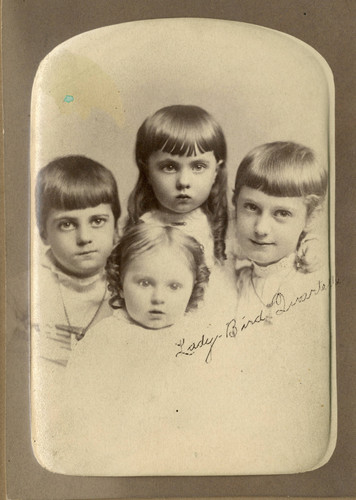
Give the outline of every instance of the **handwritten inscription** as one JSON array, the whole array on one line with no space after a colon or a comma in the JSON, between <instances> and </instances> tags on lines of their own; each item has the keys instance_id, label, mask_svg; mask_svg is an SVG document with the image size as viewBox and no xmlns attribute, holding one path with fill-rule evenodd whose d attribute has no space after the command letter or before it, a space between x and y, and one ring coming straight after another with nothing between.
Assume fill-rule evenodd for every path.
<instances>
[{"instance_id":1,"label":"handwritten inscription","mask_svg":"<svg viewBox=\"0 0 356 500\"><path fill-rule=\"evenodd\" d=\"M311 299L313 295L314 296L318 295L319 293L327 291L331 286L340 284L338 280L331 279L327 284L319 280L317 286L297 297L287 303L283 294L279 293L275 294L272 300L277 306L280 306L280 308L276 310L276 315L280 315L286 313L292 308L299 304Z\"/></svg>"},{"instance_id":2,"label":"handwritten inscription","mask_svg":"<svg viewBox=\"0 0 356 500\"><path fill-rule=\"evenodd\" d=\"M338 279L334 280L332 277L327 284L320 280L315 287L300 295L288 301L281 292L276 293L268 306L268 313L262 309L255 318L247 318L243 315L240 325L234 317L225 324L225 331L219 334L210 336L203 333L198 341L188 342L184 337L174 344L179 348L175 355L176 357L183 356L192 356L203 348L207 348L207 353L205 359L205 363L210 363L213 358L213 349L217 342L225 339L235 339L239 333L257 324L266 323L271 323L273 315L280 316L288 312L296 306L311 299L311 298L329 290L332 286L340 283Z\"/></svg>"},{"instance_id":3,"label":"handwritten inscription","mask_svg":"<svg viewBox=\"0 0 356 500\"><path fill-rule=\"evenodd\" d=\"M198 342L193 342L189 344L189 345L185 347L185 338L183 338L176 344L181 350L176 353L176 357L180 355L189 356L193 355L197 350L205 346L209 346L208 353L205 359L205 362L208 363L212 360L212 354L213 348L217 339L222 338L222 335L217 335L211 338L207 337L203 334Z\"/></svg>"}]
</instances>

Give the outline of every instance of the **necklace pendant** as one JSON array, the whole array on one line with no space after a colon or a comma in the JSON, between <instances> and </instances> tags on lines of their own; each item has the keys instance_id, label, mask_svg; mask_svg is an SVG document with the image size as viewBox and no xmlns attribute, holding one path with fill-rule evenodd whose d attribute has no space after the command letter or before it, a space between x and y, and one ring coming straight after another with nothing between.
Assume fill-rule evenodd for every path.
<instances>
[{"instance_id":1,"label":"necklace pendant","mask_svg":"<svg viewBox=\"0 0 356 500\"><path fill-rule=\"evenodd\" d=\"M105 284L104 288L104 292L101 300L94 314L88 324L84 327L78 327L72 326L69 317L63 298L60 282L58 280L58 285L64 311L67 322L67 325L59 324L54 326L58 329L66 332L71 335L75 335L76 340L79 341L84 337L90 326L91 326L98 314L100 309L104 302L106 295L107 288Z\"/></svg>"},{"instance_id":2,"label":"necklace pendant","mask_svg":"<svg viewBox=\"0 0 356 500\"><path fill-rule=\"evenodd\" d=\"M71 335L75 335L75 337L77 341L81 340L84 336L86 332L84 328L72 326L61 324L57 324L55 325L56 329L66 332Z\"/></svg>"},{"instance_id":3,"label":"necklace pendant","mask_svg":"<svg viewBox=\"0 0 356 500\"><path fill-rule=\"evenodd\" d=\"M184 221L180 222L172 222L172 225L175 226L185 226L186 224L186 222Z\"/></svg>"}]
</instances>

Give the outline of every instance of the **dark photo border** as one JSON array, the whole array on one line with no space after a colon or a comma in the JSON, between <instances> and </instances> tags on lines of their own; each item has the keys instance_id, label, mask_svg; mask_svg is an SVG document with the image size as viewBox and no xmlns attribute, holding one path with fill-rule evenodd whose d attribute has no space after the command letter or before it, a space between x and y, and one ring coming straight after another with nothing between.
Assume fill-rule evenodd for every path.
<instances>
[{"instance_id":1,"label":"dark photo border","mask_svg":"<svg viewBox=\"0 0 356 500\"><path fill-rule=\"evenodd\" d=\"M356 24L356 3L348 0L192 0L26 0L3 0L2 13L3 23L2 38L4 150L6 264L8 276L28 269L30 105L33 80L40 62L55 46L77 34L104 26L143 19L178 17L196 17L222 19L255 24L287 33L309 44L324 57L334 74L336 94L336 225L336 238L337 316L338 438L336 449L330 461L319 470L296 475L216 477L157 477L121 478L69 477L50 473L39 466L32 453L30 438L29 390L29 353L20 353L17 359L6 360L7 417L6 442L3 446L8 498L17 499L111 498L214 497L348 497L356 495L356 421L355 417L356 399L355 379L356 365L353 354L355 346L355 278L356 260L353 251L355 240L354 200L356 193L356 177L353 163L356 139L354 130L356 57L354 39Z\"/></svg>"}]
</instances>

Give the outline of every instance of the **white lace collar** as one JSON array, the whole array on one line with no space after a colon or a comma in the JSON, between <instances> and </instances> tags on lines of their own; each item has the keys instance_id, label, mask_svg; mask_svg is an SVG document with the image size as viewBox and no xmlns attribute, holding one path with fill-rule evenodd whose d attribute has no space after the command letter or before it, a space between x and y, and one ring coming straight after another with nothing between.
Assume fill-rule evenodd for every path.
<instances>
[{"instance_id":1,"label":"white lace collar","mask_svg":"<svg viewBox=\"0 0 356 500\"><path fill-rule=\"evenodd\" d=\"M261 278L267 278L272 275L278 275L282 277L288 274L292 269L296 269L296 255L294 251L293 253L275 263L271 264L267 266L261 266L252 261L252 267L254 275Z\"/></svg>"},{"instance_id":2,"label":"white lace collar","mask_svg":"<svg viewBox=\"0 0 356 500\"><path fill-rule=\"evenodd\" d=\"M41 262L42 266L50 270L57 278L60 283L67 287L75 289L83 289L95 284L100 280L105 280L105 271L103 270L93 276L85 278L81 278L67 274L63 271L57 267L55 259L51 249L49 249L43 257Z\"/></svg>"},{"instance_id":3,"label":"white lace collar","mask_svg":"<svg viewBox=\"0 0 356 500\"><path fill-rule=\"evenodd\" d=\"M140 218L145 221L151 217L157 218L161 223L169 225L185 225L201 220L205 215L201 208L197 208L197 209L185 214L165 212L157 209L146 213Z\"/></svg>"}]
</instances>

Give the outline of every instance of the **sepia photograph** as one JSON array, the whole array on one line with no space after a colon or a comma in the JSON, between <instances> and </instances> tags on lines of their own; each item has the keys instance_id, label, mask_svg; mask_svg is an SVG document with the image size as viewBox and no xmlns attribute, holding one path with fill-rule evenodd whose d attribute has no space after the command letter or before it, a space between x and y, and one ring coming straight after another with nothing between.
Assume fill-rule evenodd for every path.
<instances>
[{"instance_id":1,"label":"sepia photograph","mask_svg":"<svg viewBox=\"0 0 356 500\"><path fill-rule=\"evenodd\" d=\"M334 161L334 90L331 69L317 52L299 40L279 32L244 23L189 18L151 20L115 25L83 33L59 45L42 60L33 83L31 108L31 436L34 455L43 468L62 474L99 476L282 474L305 472L323 466L330 458L336 442L336 405L334 359L334 294L335 282L333 245Z\"/></svg>"},{"instance_id":2,"label":"sepia photograph","mask_svg":"<svg viewBox=\"0 0 356 500\"><path fill-rule=\"evenodd\" d=\"M2 316L4 335L0 336L2 378L0 488L12 500L155 498L341 498L355 495L355 373L355 241L353 209L356 181L353 165L354 59L355 6L348 0L305 1L267 0L70 0L2 0L3 175Z\"/></svg>"}]
</instances>

